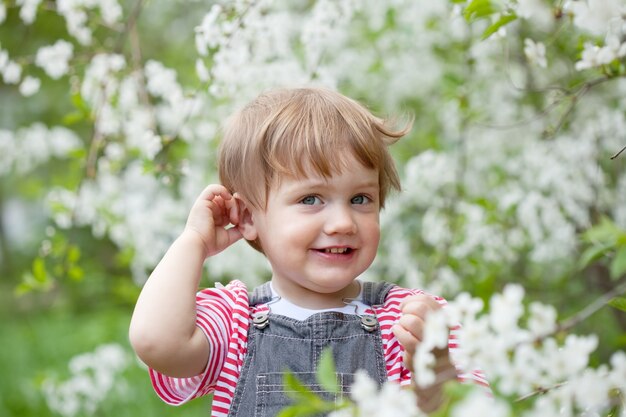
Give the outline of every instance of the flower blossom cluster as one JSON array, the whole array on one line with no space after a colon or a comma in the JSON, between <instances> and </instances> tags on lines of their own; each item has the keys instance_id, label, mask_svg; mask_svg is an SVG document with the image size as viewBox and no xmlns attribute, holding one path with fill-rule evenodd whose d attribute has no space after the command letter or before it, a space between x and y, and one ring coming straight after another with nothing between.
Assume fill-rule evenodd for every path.
<instances>
[{"instance_id":1,"label":"flower blossom cluster","mask_svg":"<svg viewBox=\"0 0 626 417\"><path fill-rule=\"evenodd\" d=\"M626 6L620 0L608 0L604 1L589 0L585 1L567 1L564 9L574 15L574 24L581 29L590 33L594 36L604 36L604 45L598 45L593 42L587 42L582 53L581 60L576 63L576 69L582 70L608 64L626 56L626 41L623 40L626 28Z\"/></svg>"},{"instance_id":2,"label":"flower blossom cluster","mask_svg":"<svg viewBox=\"0 0 626 417\"><path fill-rule=\"evenodd\" d=\"M65 158L68 153L84 148L75 132L67 128L58 126L50 128L41 123L35 123L31 126L22 128L14 132L9 130L0 129L0 176L13 172L23 175L27 174L35 168L46 163L52 158Z\"/></svg>"},{"instance_id":3,"label":"flower blossom cluster","mask_svg":"<svg viewBox=\"0 0 626 417\"><path fill-rule=\"evenodd\" d=\"M89 12L95 9L99 10L101 18L105 24L110 26L120 21L122 17L122 8L117 0L59 0L56 5L57 11L65 19L68 32L82 45L91 45L93 37L92 29L88 26L89 18Z\"/></svg>"},{"instance_id":4,"label":"flower blossom cluster","mask_svg":"<svg viewBox=\"0 0 626 417\"><path fill-rule=\"evenodd\" d=\"M427 386L435 382L433 348L446 348L448 341L448 328L462 324L458 340L459 347L452 358L457 370L482 369L490 383L490 392L466 384L470 392L448 404L450 416L485 415L492 417L522 417L561 416L566 417L602 415L621 402L620 397L626 390L626 353L621 351L613 354L609 363L593 368L589 366L591 353L599 346L596 335L580 336L571 333L563 339L555 337L558 326L556 310L551 306L532 301L527 308L524 303L524 290L520 285L510 284L500 293L493 294L487 307L481 299L472 297L467 293L462 293L442 309L427 315L423 336L414 356L415 384ZM358 371L350 391L351 406L332 412L331 417L370 416L418 417L424 415L417 407L414 391L401 389L397 384L386 383L381 389L364 372Z\"/></svg>"},{"instance_id":5,"label":"flower blossom cluster","mask_svg":"<svg viewBox=\"0 0 626 417\"><path fill-rule=\"evenodd\" d=\"M384 215L385 232L379 264L390 279L401 280L411 286L438 285L446 292L459 288L459 276L479 274L471 265L517 262L522 252L533 262L546 263L570 257L576 251L575 234L590 224L589 213L597 209L620 212L619 205L601 193L608 182L596 161L610 148L615 148L615 135L595 129L605 110L591 101L577 105L578 117L552 140L542 141L542 133L548 126L541 120L532 120L534 110L523 102L519 86L527 67L503 60L497 38L474 44L458 3L399 0L391 2L312 2L310 11L287 2L244 1L216 2L195 27L198 76L208 84L208 91L194 91L181 85L175 70L151 59L140 68L118 53L97 52L72 80L79 80L80 98L88 105L102 152L89 168L98 175L125 177L125 164L134 157L154 163L174 139L184 141L189 149L180 164L182 174L206 169L220 123L236 106L270 85L294 85L311 82L334 87L341 85L345 92L392 113L409 101L420 107L415 131L408 140L418 143L434 138L436 150L424 152L406 161L403 182L405 189L396 202L390 201ZM67 0L56 3L57 12L65 16L77 45L62 39L39 49L33 62L51 78L63 82L88 35L76 35L89 19L101 18L110 25L123 19L116 2ZM617 37L621 10L614 2L575 1L567 5L576 27L597 36L601 27ZM0 69L6 83L21 81L20 90L24 95L35 94L43 81L30 76L22 77L22 66L3 49L0 53ZM546 1L526 0L513 3L518 16L547 29L554 18ZM525 37L522 53L540 68L553 63L541 40ZM451 79L479 119L475 125L464 126L463 108L447 89ZM200 174L172 192L188 199L208 179ZM93 220L94 231L113 230L121 220L116 215ZM451 264L432 263L432 251L445 251ZM218 262L215 270L227 275L234 273L232 266ZM163 175L161 188L171 187L171 177ZM618 100L620 88L615 88L607 100ZM464 62L473 62L471 71L459 71ZM152 248L136 247L137 257ZM619 127L617 115L607 126ZM542 73L532 73L538 82L543 82ZM168 226L175 230L174 215ZM475 263L460 262L471 257ZM443 50L455 51L442 57ZM514 27L506 33L514 37ZM454 49L468 43L467 49Z\"/></svg>"},{"instance_id":6,"label":"flower blossom cluster","mask_svg":"<svg viewBox=\"0 0 626 417\"><path fill-rule=\"evenodd\" d=\"M530 416L557 415L563 416L600 415L613 407L620 394L626 392L626 353L615 352L609 362L596 368L590 367L590 357L599 344L596 335L581 336L569 333L563 340L554 336L558 327L556 310L551 306L532 301L527 309L524 304L524 289L518 284L508 284L503 291L492 296L486 310L481 300L462 293L441 310L431 313L427 318L422 344L418 346L414 361L418 384L429 385L435 378L428 350L441 345L441 340L447 339L447 327L462 323L458 339L459 348L452 360L459 369L481 369L489 381L495 397L493 401L487 401L483 392L469 395L456 405L452 415L473 415L490 403L494 406L490 415L500 417L511 417L511 399L525 402L519 406L526 411L513 415Z\"/></svg>"},{"instance_id":7,"label":"flower blossom cluster","mask_svg":"<svg viewBox=\"0 0 626 417\"><path fill-rule=\"evenodd\" d=\"M64 380L59 380L51 378L45 379L42 384L42 389L47 403L50 409L64 417L71 417L82 414L93 415L101 404L115 387L121 388L120 374L128 367L130 362L127 352L118 344L106 344L98 347L92 352L84 353L73 357L69 363L70 377Z\"/></svg>"},{"instance_id":8,"label":"flower blossom cluster","mask_svg":"<svg viewBox=\"0 0 626 417\"><path fill-rule=\"evenodd\" d=\"M40 67L53 79L58 79L67 73L70 67L69 62L73 55L73 44L63 40L58 40L54 45L42 47L38 50L35 59L35 64Z\"/></svg>"}]
</instances>

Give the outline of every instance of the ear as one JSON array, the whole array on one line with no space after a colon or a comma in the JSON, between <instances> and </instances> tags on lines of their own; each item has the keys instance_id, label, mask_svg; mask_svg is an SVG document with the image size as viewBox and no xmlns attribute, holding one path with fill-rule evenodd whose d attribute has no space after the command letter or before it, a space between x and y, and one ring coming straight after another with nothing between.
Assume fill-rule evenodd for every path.
<instances>
[{"instance_id":1,"label":"ear","mask_svg":"<svg viewBox=\"0 0 626 417\"><path fill-rule=\"evenodd\" d=\"M237 192L233 196L236 200L238 206L239 214L239 222L237 226L238 229L246 240L251 241L255 241L258 237L257 229L256 229L252 213L252 206L241 196Z\"/></svg>"}]
</instances>

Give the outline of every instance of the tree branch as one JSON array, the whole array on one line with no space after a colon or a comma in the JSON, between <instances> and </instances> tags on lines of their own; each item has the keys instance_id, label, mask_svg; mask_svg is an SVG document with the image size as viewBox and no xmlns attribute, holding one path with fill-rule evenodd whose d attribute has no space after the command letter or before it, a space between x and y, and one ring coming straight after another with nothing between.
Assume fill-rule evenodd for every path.
<instances>
[{"instance_id":1,"label":"tree branch","mask_svg":"<svg viewBox=\"0 0 626 417\"><path fill-rule=\"evenodd\" d=\"M624 281L611 290L601 296L585 308L566 320L559 324L555 333L568 330L580 323L602 308L613 298L626 292L626 281Z\"/></svg>"}]
</instances>

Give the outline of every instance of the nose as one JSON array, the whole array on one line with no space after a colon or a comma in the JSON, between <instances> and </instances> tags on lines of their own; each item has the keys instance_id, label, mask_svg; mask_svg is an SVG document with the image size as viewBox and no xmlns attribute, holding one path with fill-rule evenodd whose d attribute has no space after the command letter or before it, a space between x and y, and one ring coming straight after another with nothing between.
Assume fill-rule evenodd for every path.
<instances>
[{"instance_id":1,"label":"nose","mask_svg":"<svg viewBox=\"0 0 626 417\"><path fill-rule=\"evenodd\" d=\"M342 205L338 205L327 210L327 215L324 226L324 232L329 235L338 234L354 234L357 230L357 224L353 212L349 207Z\"/></svg>"}]
</instances>

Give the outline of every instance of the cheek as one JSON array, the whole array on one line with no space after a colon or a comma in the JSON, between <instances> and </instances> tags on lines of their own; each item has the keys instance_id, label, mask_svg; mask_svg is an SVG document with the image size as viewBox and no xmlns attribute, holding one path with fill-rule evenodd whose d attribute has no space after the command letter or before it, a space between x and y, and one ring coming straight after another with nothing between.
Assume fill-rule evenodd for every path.
<instances>
[{"instance_id":1,"label":"cheek","mask_svg":"<svg viewBox=\"0 0 626 417\"><path fill-rule=\"evenodd\" d=\"M377 250L379 243L381 234L380 229L378 222L370 222L364 230L365 234L364 238L368 240L366 241L371 244L373 249Z\"/></svg>"},{"instance_id":2,"label":"cheek","mask_svg":"<svg viewBox=\"0 0 626 417\"><path fill-rule=\"evenodd\" d=\"M292 215L289 213L283 213L283 215L273 219L272 224L266 225L266 232L270 239L279 238L286 244L299 244L310 243L310 240L315 238L319 233L319 226L315 219L302 216Z\"/></svg>"}]
</instances>

